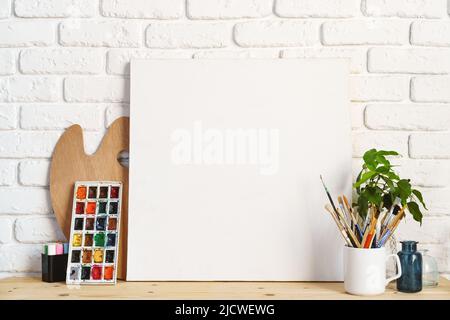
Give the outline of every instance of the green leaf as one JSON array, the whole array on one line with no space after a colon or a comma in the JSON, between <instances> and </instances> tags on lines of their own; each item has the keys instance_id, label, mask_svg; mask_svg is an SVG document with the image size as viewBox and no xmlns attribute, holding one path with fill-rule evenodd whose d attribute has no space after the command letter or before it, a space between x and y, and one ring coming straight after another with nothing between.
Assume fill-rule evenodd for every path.
<instances>
[{"instance_id":1,"label":"green leaf","mask_svg":"<svg viewBox=\"0 0 450 320\"><path fill-rule=\"evenodd\" d=\"M415 202L408 202L407 205L409 211L413 216L414 219L422 224L422 218L423 216L417 203Z\"/></svg>"},{"instance_id":2,"label":"green leaf","mask_svg":"<svg viewBox=\"0 0 450 320\"><path fill-rule=\"evenodd\" d=\"M372 187L374 188L367 188L367 194L366 194L368 201L377 206L378 207L382 206L381 205L382 199L382 193L381 189L377 187Z\"/></svg>"},{"instance_id":3,"label":"green leaf","mask_svg":"<svg viewBox=\"0 0 450 320\"><path fill-rule=\"evenodd\" d=\"M396 156L400 154L395 151L388 151L380 150L379 152L378 150L378 155L387 156Z\"/></svg>"},{"instance_id":4,"label":"green leaf","mask_svg":"<svg viewBox=\"0 0 450 320\"><path fill-rule=\"evenodd\" d=\"M377 150L375 149L370 149L363 155L363 159L365 163L369 169L373 170L376 168L376 164L375 159L377 154Z\"/></svg>"},{"instance_id":5,"label":"green leaf","mask_svg":"<svg viewBox=\"0 0 450 320\"><path fill-rule=\"evenodd\" d=\"M406 199L410 197L411 193L411 185L409 181L405 179L404 179L397 181L397 184L399 196L402 201L406 201Z\"/></svg>"},{"instance_id":6,"label":"green leaf","mask_svg":"<svg viewBox=\"0 0 450 320\"><path fill-rule=\"evenodd\" d=\"M417 198L425 209L428 210L424 202L423 197L420 191L419 191L415 189L413 189L412 192Z\"/></svg>"},{"instance_id":7,"label":"green leaf","mask_svg":"<svg viewBox=\"0 0 450 320\"><path fill-rule=\"evenodd\" d=\"M385 175L392 180L400 180L399 176L395 174L395 173L391 171L391 172L386 173Z\"/></svg>"},{"instance_id":8,"label":"green leaf","mask_svg":"<svg viewBox=\"0 0 450 320\"><path fill-rule=\"evenodd\" d=\"M366 165L364 165L362 170L359 173L356 179L356 184L359 180L360 181L362 175L364 171L364 166ZM360 187L353 187L356 188L356 191L359 196L360 192Z\"/></svg>"},{"instance_id":9,"label":"green leaf","mask_svg":"<svg viewBox=\"0 0 450 320\"><path fill-rule=\"evenodd\" d=\"M367 198L366 198L364 193L361 193L358 198L357 200L358 212L361 217L365 218L367 214L368 208L368 203Z\"/></svg>"},{"instance_id":10,"label":"green leaf","mask_svg":"<svg viewBox=\"0 0 450 320\"><path fill-rule=\"evenodd\" d=\"M394 193L395 187L395 186L393 182L388 178L382 175L381 174L382 181L383 179L388 186L392 193L393 191Z\"/></svg>"},{"instance_id":11,"label":"green leaf","mask_svg":"<svg viewBox=\"0 0 450 320\"><path fill-rule=\"evenodd\" d=\"M385 166L387 165L383 166L381 166L377 167L375 171L379 173L385 174L389 172L390 171L390 167L389 165Z\"/></svg>"},{"instance_id":12,"label":"green leaf","mask_svg":"<svg viewBox=\"0 0 450 320\"><path fill-rule=\"evenodd\" d=\"M354 184L354 188L358 188L359 187L364 183L375 175L377 174L377 173L373 171L370 171L365 173L360 177L359 181L358 181Z\"/></svg>"},{"instance_id":13,"label":"green leaf","mask_svg":"<svg viewBox=\"0 0 450 320\"><path fill-rule=\"evenodd\" d=\"M386 167L390 167L390 163L383 155L377 154L375 158L375 160L379 163L380 163Z\"/></svg>"}]
</instances>

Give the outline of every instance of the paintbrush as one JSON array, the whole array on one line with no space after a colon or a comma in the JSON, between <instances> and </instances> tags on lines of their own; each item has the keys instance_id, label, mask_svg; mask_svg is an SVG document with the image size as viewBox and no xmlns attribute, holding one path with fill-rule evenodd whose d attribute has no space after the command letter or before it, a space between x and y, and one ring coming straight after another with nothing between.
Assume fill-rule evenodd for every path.
<instances>
[{"instance_id":1,"label":"paintbrush","mask_svg":"<svg viewBox=\"0 0 450 320\"><path fill-rule=\"evenodd\" d=\"M397 215L393 218L388 228L392 230L393 226L394 226L398 223L397 222L401 220L405 214L405 212L406 206L403 207L399 210L401 211L398 211Z\"/></svg>"},{"instance_id":2,"label":"paintbrush","mask_svg":"<svg viewBox=\"0 0 450 320\"><path fill-rule=\"evenodd\" d=\"M398 215L399 217L387 230L380 241L379 240L378 247L379 247L383 246L390 238L391 237L398 226L402 219L405 214L404 208L402 208L400 213Z\"/></svg>"},{"instance_id":3,"label":"paintbrush","mask_svg":"<svg viewBox=\"0 0 450 320\"><path fill-rule=\"evenodd\" d=\"M352 242L354 247L358 248L362 247L361 246L359 241L351 229L347 222L348 221L342 220L344 227L347 232L347 233L350 237L350 239ZM338 209L338 213L340 210L341 209ZM342 212L341 215L342 217Z\"/></svg>"},{"instance_id":4,"label":"paintbrush","mask_svg":"<svg viewBox=\"0 0 450 320\"><path fill-rule=\"evenodd\" d=\"M370 244L371 244L373 239L376 222L377 220L375 216L376 214L374 207L371 207L370 212L371 210L371 220L370 224L366 229L362 243L363 248L370 248Z\"/></svg>"},{"instance_id":5,"label":"paintbrush","mask_svg":"<svg viewBox=\"0 0 450 320\"><path fill-rule=\"evenodd\" d=\"M397 216L397 215L401 208L398 204L395 204L388 215L388 217L385 217L385 218L382 225L382 232L383 234L386 230L386 229L391 222L394 217Z\"/></svg>"},{"instance_id":6,"label":"paintbrush","mask_svg":"<svg viewBox=\"0 0 450 320\"><path fill-rule=\"evenodd\" d=\"M359 235L359 239L362 239L363 235L363 234L360 227L359 228L358 222L356 218L355 214L352 208L349 204L347 197L344 194L343 197L343 201L345 205L345 206L350 214L350 216L353 222L354 227L353 231Z\"/></svg>"},{"instance_id":7,"label":"paintbrush","mask_svg":"<svg viewBox=\"0 0 450 320\"><path fill-rule=\"evenodd\" d=\"M336 213L337 215L337 210L335 205L329 192L323 180L322 175L320 175L320 178L322 182L324 188L326 192L328 198L331 204L333 209Z\"/></svg>"},{"instance_id":8,"label":"paintbrush","mask_svg":"<svg viewBox=\"0 0 450 320\"><path fill-rule=\"evenodd\" d=\"M343 200L342 200L341 196L338 196L338 200L339 208L343 214L343 215L345 219L348 224L351 224L352 221L350 217L348 212L347 211L344 206Z\"/></svg>"},{"instance_id":9,"label":"paintbrush","mask_svg":"<svg viewBox=\"0 0 450 320\"><path fill-rule=\"evenodd\" d=\"M325 208L331 215L343 237L345 241L349 247L353 247L353 245L347 234L344 229L344 228L338 219L335 212L334 213L332 209L328 203L325 207Z\"/></svg>"},{"instance_id":10,"label":"paintbrush","mask_svg":"<svg viewBox=\"0 0 450 320\"><path fill-rule=\"evenodd\" d=\"M342 195L343 199L343 200L346 207L351 216L352 219L355 224L357 224L356 218L352 208L350 205L348 200L346 196L344 194L343 197Z\"/></svg>"},{"instance_id":11,"label":"paintbrush","mask_svg":"<svg viewBox=\"0 0 450 320\"><path fill-rule=\"evenodd\" d=\"M386 239L382 245L388 241L393 234L396 229L400 223L402 219L398 219L394 225L393 225L391 229L388 230L389 234L387 235Z\"/></svg>"}]
</instances>

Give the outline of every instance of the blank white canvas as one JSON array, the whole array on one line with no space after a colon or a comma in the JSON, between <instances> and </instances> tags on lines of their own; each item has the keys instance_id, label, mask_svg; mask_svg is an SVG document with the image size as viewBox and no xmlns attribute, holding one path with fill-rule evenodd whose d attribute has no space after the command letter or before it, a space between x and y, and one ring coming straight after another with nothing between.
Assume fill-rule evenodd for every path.
<instances>
[{"instance_id":1,"label":"blank white canvas","mask_svg":"<svg viewBox=\"0 0 450 320\"><path fill-rule=\"evenodd\" d=\"M342 252L343 242L331 217L324 209L327 199L319 178L321 173L334 195L351 193L351 144L348 90L348 66L345 60L323 59L305 60L281 59L277 60L133 60L131 64L130 170L127 280L202 280L323 281L342 280ZM248 133L248 144L233 144L233 134ZM193 144L186 143L186 136Z\"/></svg>"}]
</instances>

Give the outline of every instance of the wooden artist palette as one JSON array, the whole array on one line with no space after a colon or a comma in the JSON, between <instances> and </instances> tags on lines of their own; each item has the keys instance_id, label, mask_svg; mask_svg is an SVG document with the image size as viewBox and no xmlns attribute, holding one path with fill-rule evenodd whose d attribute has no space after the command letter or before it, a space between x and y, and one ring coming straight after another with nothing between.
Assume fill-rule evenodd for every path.
<instances>
[{"instance_id":1,"label":"wooden artist palette","mask_svg":"<svg viewBox=\"0 0 450 320\"><path fill-rule=\"evenodd\" d=\"M53 154L50 171L50 190L52 206L57 220L66 238L70 239L71 218L74 187L75 181L121 181L123 186L121 212L121 227L117 265L117 279L126 279L126 268L128 217L128 168L122 166L117 160L120 152L129 150L129 117L121 117L112 123L104 137L97 151L91 155L86 154L84 148L82 129L79 125L73 125L66 130L58 141Z\"/></svg>"}]
</instances>

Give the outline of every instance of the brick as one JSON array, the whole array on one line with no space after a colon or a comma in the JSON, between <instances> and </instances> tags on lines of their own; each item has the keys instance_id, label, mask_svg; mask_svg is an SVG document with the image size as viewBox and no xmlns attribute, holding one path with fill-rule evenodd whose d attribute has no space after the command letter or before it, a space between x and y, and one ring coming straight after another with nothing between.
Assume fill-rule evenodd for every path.
<instances>
[{"instance_id":1,"label":"brick","mask_svg":"<svg viewBox=\"0 0 450 320\"><path fill-rule=\"evenodd\" d=\"M15 59L15 55L14 51L6 49L1 49L0 52L0 75L11 75L15 73L16 68L15 63L16 65Z\"/></svg>"},{"instance_id":2,"label":"brick","mask_svg":"<svg viewBox=\"0 0 450 320\"><path fill-rule=\"evenodd\" d=\"M279 51L276 49L257 49L253 50L213 50L197 52L193 56L194 59L256 59L254 58L261 59L271 59L279 57Z\"/></svg>"},{"instance_id":3,"label":"brick","mask_svg":"<svg viewBox=\"0 0 450 320\"><path fill-rule=\"evenodd\" d=\"M23 50L20 55L20 69L22 73L29 74L97 74L103 72L104 69L103 52L96 49L88 49L90 50L74 48L76 49L31 49Z\"/></svg>"},{"instance_id":4,"label":"brick","mask_svg":"<svg viewBox=\"0 0 450 320\"><path fill-rule=\"evenodd\" d=\"M10 0L1 0L0 3L0 19L8 18L10 16L11 10L11 4Z\"/></svg>"},{"instance_id":5,"label":"brick","mask_svg":"<svg viewBox=\"0 0 450 320\"><path fill-rule=\"evenodd\" d=\"M420 243L427 244L433 243L438 244L448 244L449 239L448 236L448 230L450 230L450 217L424 217L422 225L415 221L412 217L408 212L405 220L400 223L396 231L396 237L399 241L415 239L414 240Z\"/></svg>"},{"instance_id":6,"label":"brick","mask_svg":"<svg viewBox=\"0 0 450 320\"><path fill-rule=\"evenodd\" d=\"M16 107L12 105L0 105L0 130L16 129L17 125L17 114Z\"/></svg>"},{"instance_id":7,"label":"brick","mask_svg":"<svg viewBox=\"0 0 450 320\"><path fill-rule=\"evenodd\" d=\"M0 190L0 212L12 214L47 214L52 212L49 192L47 189L18 187L2 187Z\"/></svg>"},{"instance_id":8,"label":"brick","mask_svg":"<svg viewBox=\"0 0 450 320\"><path fill-rule=\"evenodd\" d=\"M408 135L404 133L392 132L380 132L356 131L352 133L353 141L352 139L353 147L353 157L362 157L366 151L373 148L385 150L395 150L402 156L408 156Z\"/></svg>"},{"instance_id":9,"label":"brick","mask_svg":"<svg viewBox=\"0 0 450 320\"><path fill-rule=\"evenodd\" d=\"M35 244L8 244L0 246L0 255L3 259L0 259L0 271L17 272L41 272L41 258L42 246Z\"/></svg>"},{"instance_id":10,"label":"brick","mask_svg":"<svg viewBox=\"0 0 450 320\"><path fill-rule=\"evenodd\" d=\"M142 32L140 23L132 21L81 21L78 20L74 21L61 22L59 30L60 44L67 46L81 46L104 47L138 47L141 43L141 34Z\"/></svg>"},{"instance_id":11,"label":"brick","mask_svg":"<svg viewBox=\"0 0 450 320\"><path fill-rule=\"evenodd\" d=\"M107 52L107 71L109 74L122 75L128 75L130 72L130 63L131 59L188 59L192 57L192 53L188 51L157 51L145 49L136 49L132 50L126 49L113 49Z\"/></svg>"},{"instance_id":12,"label":"brick","mask_svg":"<svg viewBox=\"0 0 450 320\"><path fill-rule=\"evenodd\" d=\"M409 104L381 104L379 105L368 105L365 114L366 124L370 129L385 130L424 130L429 131L442 130L446 130L450 129L450 106L444 105L431 105Z\"/></svg>"},{"instance_id":13,"label":"brick","mask_svg":"<svg viewBox=\"0 0 450 320\"><path fill-rule=\"evenodd\" d=\"M129 80L127 79L112 77L97 77L93 78L89 77L73 77L69 78L66 78L64 82L64 97L66 101L71 102L129 102Z\"/></svg>"},{"instance_id":14,"label":"brick","mask_svg":"<svg viewBox=\"0 0 450 320\"><path fill-rule=\"evenodd\" d=\"M32 106L22 106L21 111L21 128L34 130L45 129L65 129L74 124L79 124L84 130L96 130L103 127L103 118L101 113L102 109L98 106L80 105L34 105Z\"/></svg>"},{"instance_id":15,"label":"brick","mask_svg":"<svg viewBox=\"0 0 450 320\"><path fill-rule=\"evenodd\" d=\"M366 16L383 17L395 17L424 18L440 18L444 16L447 8L447 0L363 0L362 9Z\"/></svg>"},{"instance_id":16,"label":"brick","mask_svg":"<svg viewBox=\"0 0 450 320\"><path fill-rule=\"evenodd\" d=\"M431 214L441 214L450 215L450 199L448 196L450 189L444 188L421 188L420 190L423 196L425 202L429 210L428 213Z\"/></svg>"},{"instance_id":17,"label":"brick","mask_svg":"<svg viewBox=\"0 0 450 320\"><path fill-rule=\"evenodd\" d=\"M358 48L347 48L325 47L321 47L317 48L307 48L291 49L283 50L281 54L281 58L343 58L349 60L350 70L351 73L361 73L366 71L366 49Z\"/></svg>"},{"instance_id":18,"label":"brick","mask_svg":"<svg viewBox=\"0 0 450 320\"><path fill-rule=\"evenodd\" d=\"M13 237L13 224L14 220L12 218L6 217L0 217L0 244L5 244L11 242L11 241Z\"/></svg>"},{"instance_id":19,"label":"brick","mask_svg":"<svg viewBox=\"0 0 450 320\"><path fill-rule=\"evenodd\" d=\"M328 18L332 17L339 18L353 17L360 14L360 0L323 0L319 1L315 0L276 0L275 12L279 16L292 18L299 17L297 18L312 17L323 17Z\"/></svg>"},{"instance_id":20,"label":"brick","mask_svg":"<svg viewBox=\"0 0 450 320\"><path fill-rule=\"evenodd\" d=\"M19 181L21 185L28 186L49 186L49 177L50 161L46 160L22 160L19 165Z\"/></svg>"},{"instance_id":21,"label":"brick","mask_svg":"<svg viewBox=\"0 0 450 320\"><path fill-rule=\"evenodd\" d=\"M450 133L415 133L411 135L409 141L410 157L414 158L445 159L450 159Z\"/></svg>"},{"instance_id":22,"label":"brick","mask_svg":"<svg viewBox=\"0 0 450 320\"><path fill-rule=\"evenodd\" d=\"M412 78L411 83L411 100L418 102L450 102L450 76L425 76L421 77L416 77Z\"/></svg>"},{"instance_id":23,"label":"brick","mask_svg":"<svg viewBox=\"0 0 450 320\"><path fill-rule=\"evenodd\" d=\"M0 22L0 47L13 47L36 46L49 46L55 42L55 25L53 22L45 21L37 21L31 20L27 21L17 20L9 21Z\"/></svg>"},{"instance_id":24,"label":"brick","mask_svg":"<svg viewBox=\"0 0 450 320\"><path fill-rule=\"evenodd\" d=\"M394 170L399 173L401 178L410 178L413 185L424 187L443 187L450 186L450 161L442 160L419 160L404 159L395 162L397 166Z\"/></svg>"},{"instance_id":25,"label":"brick","mask_svg":"<svg viewBox=\"0 0 450 320\"><path fill-rule=\"evenodd\" d=\"M415 45L432 46L450 46L450 22L446 21L414 21L411 26L411 44Z\"/></svg>"},{"instance_id":26,"label":"brick","mask_svg":"<svg viewBox=\"0 0 450 320\"><path fill-rule=\"evenodd\" d=\"M21 131L0 131L0 141L3 141L0 145L0 153L2 157L9 158L38 157L49 157L51 156L55 145L60 136L60 132L43 132Z\"/></svg>"},{"instance_id":27,"label":"brick","mask_svg":"<svg viewBox=\"0 0 450 320\"><path fill-rule=\"evenodd\" d=\"M0 101L9 102L53 102L59 100L61 93L61 85L57 78L43 77L33 77L27 76L25 77L8 77L0 78Z\"/></svg>"},{"instance_id":28,"label":"brick","mask_svg":"<svg viewBox=\"0 0 450 320\"><path fill-rule=\"evenodd\" d=\"M97 7L96 1L88 0L16 0L14 7L16 16L28 18L30 17L39 18L54 18L77 17L91 17L95 14Z\"/></svg>"},{"instance_id":29,"label":"brick","mask_svg":"<svg viewBox=\"0 0 450 320\"><path fill-rule=\"evenodd\" d=\"M182 23L178 24L157 24L156 23L148 26L146 30L146 45L151 48L178 48L182 49L189 48L220 48L228 46L231 41L231 30L227 24L209 23L204 23L186 24Z\"/></svg>"},{"instance_id":30,"label":"brick","mask_svg":"<svg viewBox=\"0 0 450 320\"><path fill-rule=\"evenodd\" d=\"M319 43L318 33L319 27L317 23L309 21L297 21L285 20L279 21L268 20L264 21L245 22L236 24L234 30L234 38L237 44L242 47L253 47L302 46L313 45Z\"/></svg>"},{"instance_id":31,"label":"brick","mask_svg":"<svg viewBox=\"0 0 450 320\"><path fill-rule=\"evenodd\" d=\"M407 44L409 41L409 24L407 21L397 20L385 20L356 20L325 22L322 27L322 40L324 45L394 45Z\"/></svg>"},{"instance_id":32,"label":"brick","mask_svg":"<svg viewBox=\"0 0 450 320\"><path fill-rule=\"evenodd\" d=\"M437 49L413 48L415 49L391 48L374 48L369 50L368 59L368 68L369 72L391 73L415 73L419 74L423 73L442 74L450 72L450 49L441 48Z\"/></svg>"},{"instance_id":33,"label":"brick","mask_svg":"<svg viewBox=\"0 0 450 320\"><path fill-rule=\"evenodd\" d=\"M0 159L0 186L9 186L15 184L17 174L16 173L17 162L10 160Z\"/></svg>"},{"instance_id":34,"label":"brick","mask_svg":"<svg viewBox=\"0 0 450 320\"><path fill-rule=\"evenodd\" d=\"M366 105L361 103L350 103L351 124L353 130L360 129L364 128L364 112Z\"/></svg>"},{"instance_id":35,"label":"brick","mask_svg":"<svg viewBox=\"0 0 450 320\"><path fill-rule=\"evenodd\" d=\"M270 15L272 12L273 0L188 0L187 5L187 14L190 19L223 19L246 18L251 18L264 17Z\"/></svg>"},{"instance_id":36,"label":"brick","mask_svg":"<svg viewBox=\"0 0 450 320\"><path fill-rule=\"evenodd\" d=\"M110 105L106 110L106 126L109 127L117 118L125 116L129 117L130 113L129 105Z\"/></svg>"},{"instance_id":37,"label":"brick","mask_svg":"<svg viewBox=\"0 0 450 320\"><path fill-rule=\"evenodd\" d=\"M56 221L54 217L25 217L21 218L17 218L14 229L16 238L19 242L26 243L38 243L51 242L64 241L66 240Z\"/></svg>"},{"instance_id":38,"label":"brick","mask_svg":"<svg viewBox=\"0 0 450 320\"><path fill-rule=\"evenodd\" d=\"M409 94L409 83L408 78L399 76L364 76L354 75L350 77L349 83L350 99L353 101L401 101L407 98Z\"/></svg>"},{"instance_id":39,"label":"brick","mask_svg":"<svg viewBox=\"0 0 450 320\"><path fill-rule=\"evenodd\" d=\"M184 13L185 1L183 0L154 0L150 1L146 0L103 0L101 4L101 14L107 17L130 18L139 18L162 19L174 19L182 17Z\"/></svg>"}]
</instances>

